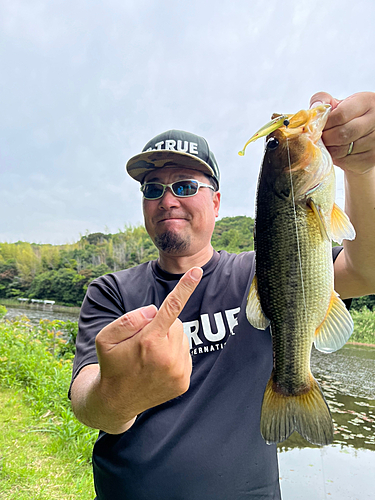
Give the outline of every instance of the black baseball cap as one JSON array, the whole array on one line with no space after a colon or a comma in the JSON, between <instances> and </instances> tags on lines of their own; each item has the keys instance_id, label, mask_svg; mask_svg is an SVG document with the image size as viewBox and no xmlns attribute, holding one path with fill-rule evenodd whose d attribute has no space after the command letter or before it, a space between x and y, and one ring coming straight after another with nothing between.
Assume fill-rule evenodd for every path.
<instances>
[{"instance_id":1,"label":"black baseball cap","mask_svg":"<svg viewBox=\"0 0 375 500\"><path fill-rule=\"evenodd\" d=\"M129 175L136 180L142 183L147 173L158 168L167 167L182 167L200 171L214 178L219 186L220 176L219 167L213 154L207 142L204 138L191 133L179 130L170 130L156 136L146 144L141 153L130 158L126 165L126 169Z\"/></svg>"}]
</instances>

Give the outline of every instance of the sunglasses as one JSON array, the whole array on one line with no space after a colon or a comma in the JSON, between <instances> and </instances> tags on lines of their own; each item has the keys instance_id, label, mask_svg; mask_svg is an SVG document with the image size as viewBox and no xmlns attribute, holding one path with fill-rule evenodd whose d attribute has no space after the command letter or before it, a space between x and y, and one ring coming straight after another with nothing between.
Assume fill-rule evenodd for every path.
<instances>
[{"instance_id":1,"label":"sunglasses","mask_svg":"<svg viewBox=\"0 0 375 500\"><path fill-rule=\"evenodd\" d=\"M142 192L145 199L150 200L157 200L163 196L167 187L170 188L174 196L179 197L189 197L193 196L197 194L200 187L205 187L214 190L213 186L191 179L185 179L176 181L170 184L164 184L156 182L147 182L142 185L140 189Z\"/></svg>"}]
</instances>

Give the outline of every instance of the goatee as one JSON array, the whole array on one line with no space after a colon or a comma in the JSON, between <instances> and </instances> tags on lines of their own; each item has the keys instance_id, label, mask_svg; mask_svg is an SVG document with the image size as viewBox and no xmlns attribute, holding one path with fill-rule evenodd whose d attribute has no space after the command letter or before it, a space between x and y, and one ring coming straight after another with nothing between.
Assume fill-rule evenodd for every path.
<instances>
[{"instance_id":1,"label":"goatee","mask_svg":"<svg viewBox=\"0 0 375 500\"><path fill-rule=\"evenodd\" d=\"M170 231L164 233L155 237L155 244L159 250L169 253L173 254L187 249L190 243L190 237L183 238L179 235Z\"/></svg>"}]
</instances>

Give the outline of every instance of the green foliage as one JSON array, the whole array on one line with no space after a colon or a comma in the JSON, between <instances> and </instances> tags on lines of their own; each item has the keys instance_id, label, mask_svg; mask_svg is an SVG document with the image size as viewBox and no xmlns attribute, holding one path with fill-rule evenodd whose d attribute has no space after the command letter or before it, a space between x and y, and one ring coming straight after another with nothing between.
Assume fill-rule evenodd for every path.
<instances>
[{"instance_id":1,"label":"green foliage","mask_svg":"<svg viewBox=\"0 0 375 500\"><path fill-rule=\"evenodd\" d=\"M39 322L38 333L38 337L42 338L48 351L57 359L63 358L66 359L73 359L75 352L75 344L78 331L78 322L69 321L41 319Z\"/></svg>"},{"instance_id":2,"label":"green foliage","mask_svg":"<svg viewBox=\"0 0 375 500\"><path fill-rule=\"evenodd\" d=\"M67 305L73 305L80 304L83 300L88 282L88 278L71 268L64 267L54 271L48 271L36 276L31 285L28 294L30 298L45 299L47 296L49 300L56 300Z\"/></svg>"},{"instance_id":3,"label":"green foliage","mask_svg":"<svg viewBox=\"0 0 375 500\"><path fill-rule=\"evenodd\" d=\"M9 296L12 289L14 289L14 283L18 273L17 268L16 261L14 258L10 258L4 259L3 257L0 261L0 296L1 298ZM1 252L2 245L0 245L0 250ZM8 252L3 255L7 256Z\"/></svg>"},{"instance_id":4,"label":"green foliage","mask_svg":"<svg viewBox=\"0 0 375 500\"><path fill-rule=\"evenodd\" d=\"M129 226L115 234L94 233L83 236L78 242L68 245L38 245L21 242L12 244L0 242L0 298L15 298L19 297L54 300L59 304L80 306L90 282L101 275L132 267L141 263L158 258L158 253L156 249L143 226L133 227ZM254 220L248 216L225 217L217 222L211 239L214 249L237 253L254 249L253 233L254 229ZM375 306L375 295L353 299L352 309L359 310L365 306L372 311Z\"/></svg>"},{"instance_id":5,"label":"green foliage","mask_svg":"<svg viewBox=\"0 0 375 500\"><path fill-rule=\"evenodd\" d=\"M94 233L85 235L76 243L64 245L39 245L22 242L12 244L0 242L0 299L28 298L53 300L58 304L76 306L80 306L90 282L96 278L105 274L132 267L158 257L158 252L143 226L134 227L126 226L123 231L114 234ZM212 238L212 244L215 249L236 253L253 250L254 246L253 232L254 228L254 220L248 216L224 217L217 221ZM374 311L375 305L375 295L353 299L352 310L360 310L364 307Z\"/></svg>"},{"instance_id":6,"label":"green foliage","mask_svg":"<svg viewBox=\"0 0 375 500\"><path fill-rule=\"evenodd\" d=\"M53 433L39 430L43 422L49 418L48 413L39 417L32 414L32 410L22 398L20 393L16 394L14 390L0 387L0 444L1 456L0 479L0 499L5 500L92 500L95 496L92 477L92 467L74 454L56 445L56 438Z\"/></svg>"},{"instance_id":7,"label":"green foliage","mask_svg":"<svg viewBox=\"0 0 375 500\"><path fill-rule=\"evenodd\" d=\"M143 226L134 227L128 226L124 230L114 234L93 233L82 236L78 242L68 245L41 245L19 242L12 244L0 242L0 298L29 298L53 300L59 304L80 306L88 286L92 280L104 274L132 267L158 257L158 252ZM217 222L213 235L212 242L214 249L237 253L253 249L253 231L254 221L250 217L240 216L223 218Z\"/></svg>"},{"instance_id":8,"label":"green foliage","mask_svg":"<svg viewBox=\"0 0 375 500\"><path fill-rule=\"evenodd\" d=\"M350 338L349 342L354 342L374 344L375 346L375 311L372 311L364 307L361 311L351 310L351 314L354 322L354 332Z\"/></svg>"},{"instance_id":9,"label":"green foliage","mask_svg":"<svg viewBox=\"0 0 375 500\"><path fill-rule=\"evenodd\" d=\"M375 295L370 295L366 296L353 299L351 308L358 311L362 310L365 307L371 311L375 311Z\"/></svg>"},{"instance_id":10,"label":"green foliage","mask_svg":"<svg viewBox=\"0 0 375 500\"><path fill-rule=\"evenodd\" d=\"M0 319L2 318L6 315L7 311L6 307L2 305L0 305Z\"/></svg>"},{"instance_id":11,"label":"green foliage","mask_svg":"<svg viewBox=\"0 0 375 500\"><path fill-rule=\"evenodd\" d=\"M254 221L252 218L244 216L238 216L236 217L227 217L217 221L212 239L212 245L217 250L225 250L234 253L239 253L245 251L253 250L254 246L253 234L254 226Z\"/></svg>"},{"instance_id":12,"label":"green foliage","mask_svg":"<svg viewBox=\"0 0 375 500\"><path fill-rule=\"evenodd\" d=\"M39 327L32 327L27 318L19 318L13 322L7 321L0 323L0 386L22 389L25 399L30 405L34 414L40 417L44 416L43 425L36 431L52 433L61 449L69 449L78 457L85 461L90 461L92 448L97 432L89 429L78 422L73 415L67 395L71 377L72 363L72 348L66 349L69 342L64 336L64 327L73 336L76 332L76 327L71 322L67 325L60 321L41 321Z\"/></svg>"}]
</instances>

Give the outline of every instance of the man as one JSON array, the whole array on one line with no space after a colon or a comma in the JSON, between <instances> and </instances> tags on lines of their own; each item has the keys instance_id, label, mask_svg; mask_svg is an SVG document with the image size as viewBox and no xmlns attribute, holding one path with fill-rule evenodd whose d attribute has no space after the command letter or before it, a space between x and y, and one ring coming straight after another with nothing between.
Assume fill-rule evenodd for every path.
<instances>
[{"instance_id":1,"label":"man","mask_svg":"<svg viewBox=\"0 0 375 500\"><path fill-rule=\"evenodd\" d=\"M245 316L246 298L254 271L254 254L250 252L237 255L214 252L210 242L220 203L219 172L215 159L204 139L183 132L171 131L157 137L148 143L141 154L129 159L127 172L142 184L145 227L160 252L158 260L100 278L91 284L82 307L71 391L73 409L78 419L87 425L101 430L93 455L94 477L98 500L140 500L144 499L183 500L280 499L276 447L266 445L259 432L260 411L264 388L272 368L272 350L269 333L252 328ZM335 289L343 299L375 292L375 275L373 251L375 244L375 93L360 93L340 102L327 94L319 93L312 97L311 104L321 101L332 104L333 109L322 136L336 164L345 170L347 211L357 231L357 240L345 243L335 262Z\"/></svg>"}]
</instances>

